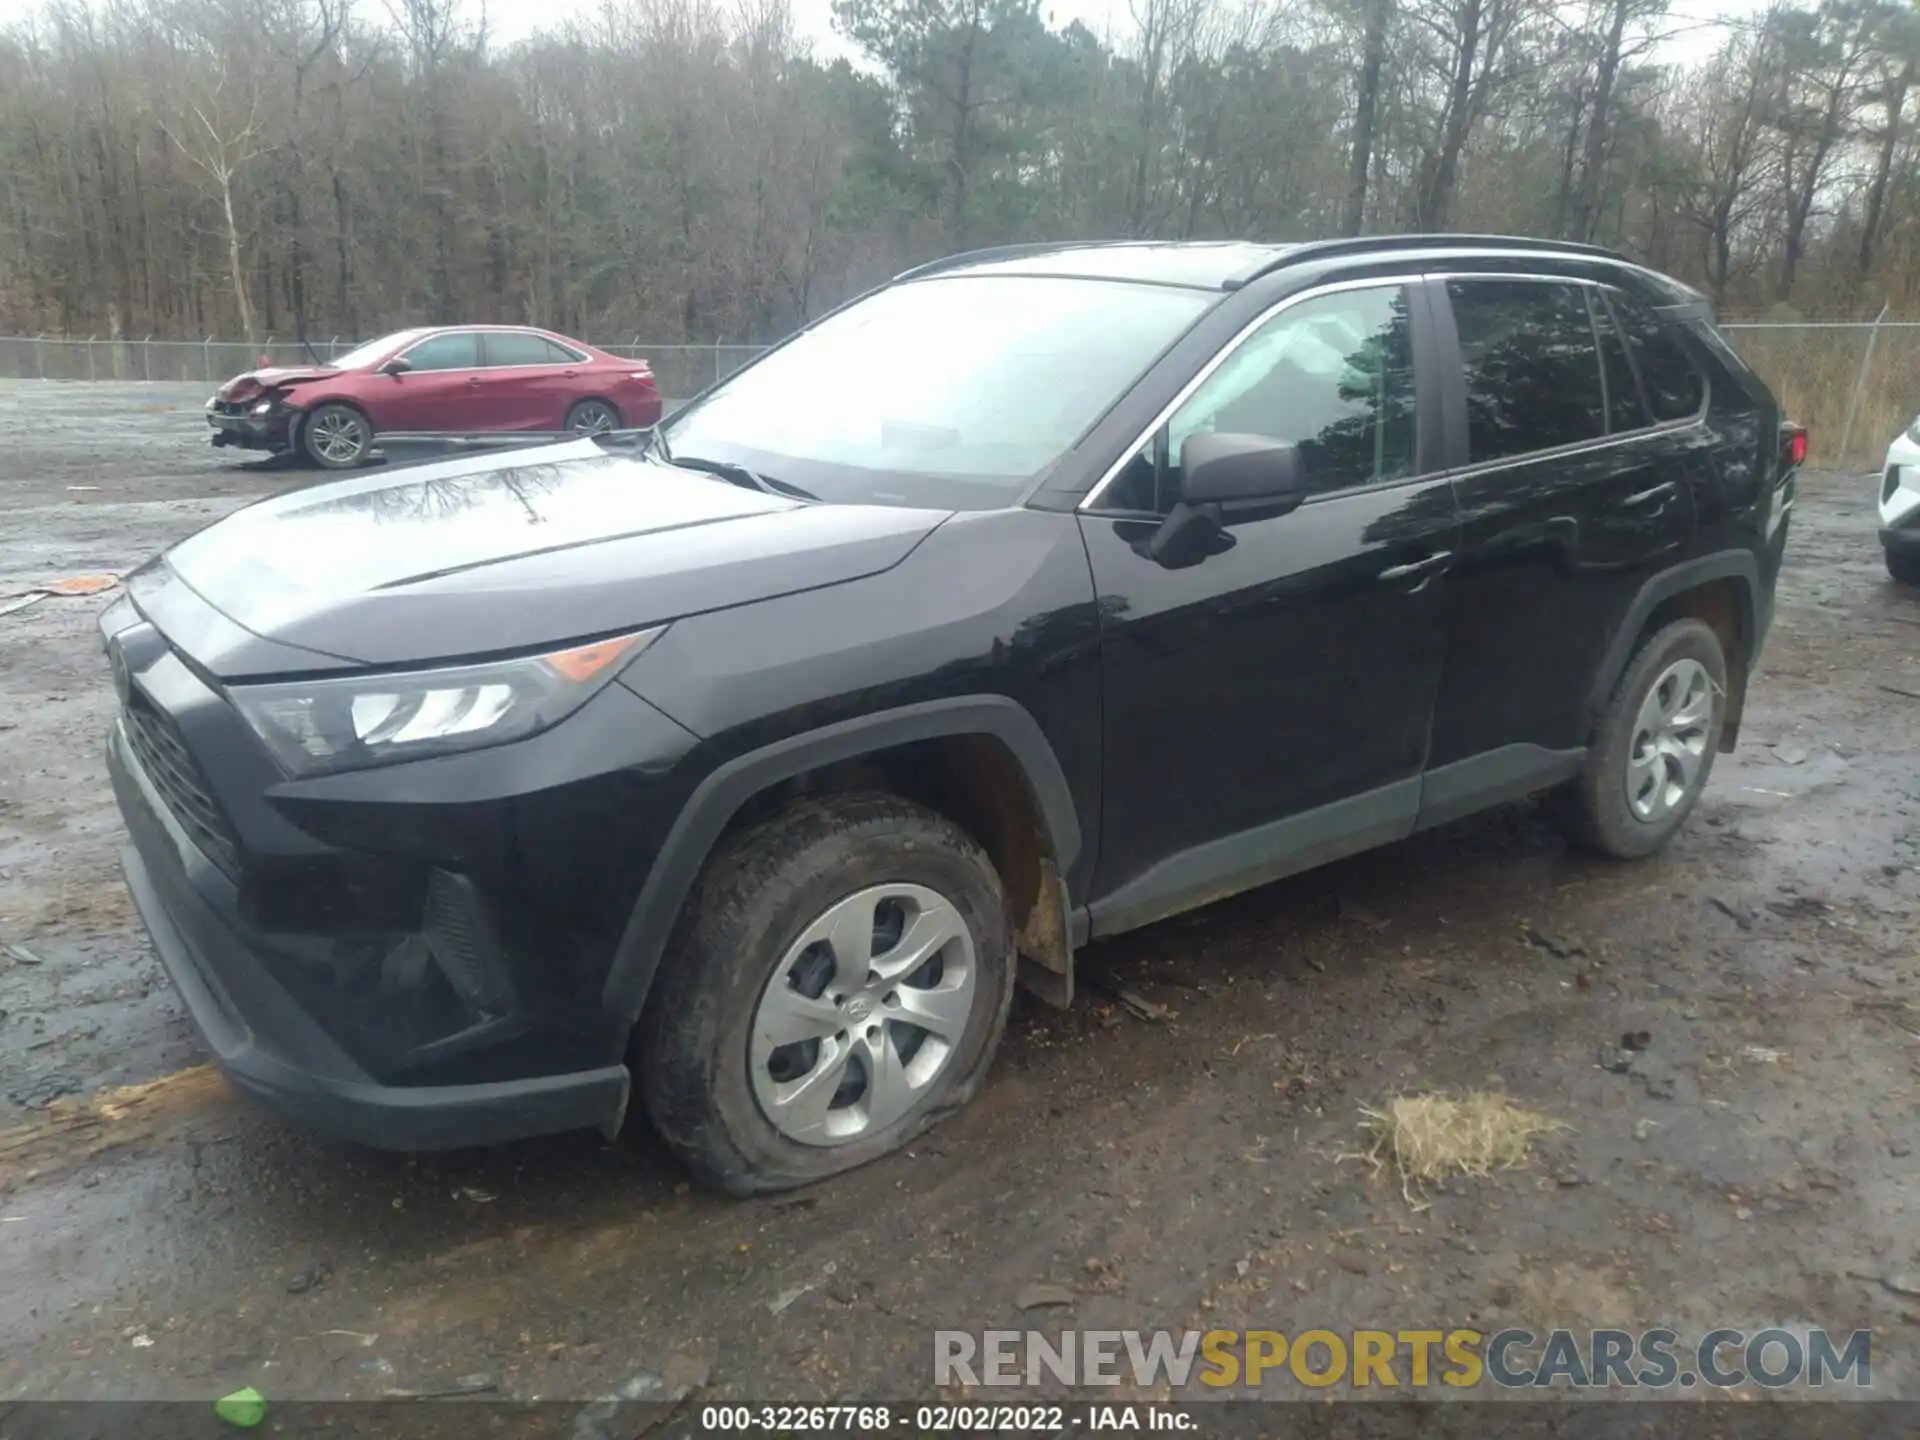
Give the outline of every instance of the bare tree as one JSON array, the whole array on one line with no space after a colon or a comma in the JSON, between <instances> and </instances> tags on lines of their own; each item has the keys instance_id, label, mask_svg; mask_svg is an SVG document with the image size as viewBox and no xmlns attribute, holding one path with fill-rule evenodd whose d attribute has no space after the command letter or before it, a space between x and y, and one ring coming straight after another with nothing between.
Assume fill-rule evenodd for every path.
<instances>
[{"instance_id":1,"label":"bare tree","mask_svg":"<svg viewBox=\"0 0 1920 1440\"><path fill-rule=\"evenodd\" d=\"M1349 166L1349 185L1342 223L1342 233L1350 237L1360 234L1364 224L1369 176L1380 101L1381 76L1385 61L1388 28L1393 11L1393 0L1365 0L1361 66L1358 78Z\"/></svg>"},{"instance_id":2,"label":"bare tree","mask_svg":"<svg viewBox=\"0 0 1920 1440\"><path fill-rule=\"evenodd\" d=\"M1682 77L1675 86L1682 99L1672 115L1675 133L1687 139L1694 179L1683 209L1687 219L1700 233L1703 244L1705 282L1716 307L1724 307L1740 264L1741 240L1751 221L1766 206L1770 187L1765 108L1776 65L1770 29L1763 25L1756 34L1731 39L1702 71ZM1747 268L1757 268L1758 257L1750 258Z\"/></svg>"},{"instance_id":3,"label":"bare tree","mask_svg":"<svg viewBox=\"0 0 1920 1440\"><path fill-rule=\"evenodd\" d=\"M248 166L271 149L261 130L261 98L257 88L230 85L230 74L225 60L213 60L210 81L198 96L189 93L182 101L183 116L157 119L161 128L188 162L203 175L212 188L223 221L230 286L242 332L250 345L257 343L258 334L243 255L243 242L235 204L236 184Z\"/></svg>"},{"instance_id":4,"label":"bare tree","mask_svg":"<svg viewBox=\"0 0 1920 1440\"><path fill-rule=\"evenodd\" d=\"M1771 122L1778 135L1784 226L1776 298L1791 300L1805 250L1809 224L1831 162L1854 126L1868 83L1876 16L1868 0L1826 0L1813 12L1779 11L1771 18L1779 38L1780 65L1772 100Z\"/></svg>"},{"instance_id":5,"label":"bare tree","mask_svg":"<svg viewBox=\"0 0 1920 1440\"><path fill-rule=\"evenodd\" d=\"M1727 42L1712 63L1681 71L1662 44L1664 0L1382 0L1131 0L1113 34L1047 23L1037 0L842 0L836 23L866 51L860 66L810 54L782 0L607 0L600 14L495 47L479 0L26 0L45 6L0 25L0 330L179 335L291 331L345 337L432 319L541 320L597 339L762 340L919 260L964 245L1080 237L1305 238L1398 224L1602 236L1703 287L1724 307L1847 305L1869 287L1900 305L1920 300L1920 139L1911 120L1920 53L1905 0L1781 0L1765 18L1719 21Z\"/></svg>"},{"instance_id":6,"label":"bare tree","mask_svg":"<svg viewBox=\"0 0 1920 1440\"><path fill-rule=\"evenodd\" d=\"M1403 12L1419 35L1420 70L1427 81L1420 88L1433 96L1424 105L1431 117L1419 146L1418 178L1412 200L1413 228L1429 232L1446 230L1453 209L1461 160L1478 125L1485 118L1507 79L1507 49L1526 13L1526 0L1419 0Z\"/></svg>"}]
</instances>

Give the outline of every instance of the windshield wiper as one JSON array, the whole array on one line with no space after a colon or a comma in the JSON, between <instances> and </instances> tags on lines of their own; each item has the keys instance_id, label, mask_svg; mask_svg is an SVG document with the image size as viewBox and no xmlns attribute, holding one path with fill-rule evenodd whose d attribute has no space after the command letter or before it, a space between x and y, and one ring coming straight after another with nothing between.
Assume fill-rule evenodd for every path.
<instances>
[{"instance_id":1,"label":"windshield wiper","mask_svg":"<svg viewBox=\"0 0 1920 1440\"><path fill-rule=\"evenodd\" d=\"M773 478L736 463L702 457L676 455L668 452L663 437L654 444L652 453L669 465L709 473L741 486L791 498L818 503L819 497L795 484Z\"/></svg>"}]
</instances>

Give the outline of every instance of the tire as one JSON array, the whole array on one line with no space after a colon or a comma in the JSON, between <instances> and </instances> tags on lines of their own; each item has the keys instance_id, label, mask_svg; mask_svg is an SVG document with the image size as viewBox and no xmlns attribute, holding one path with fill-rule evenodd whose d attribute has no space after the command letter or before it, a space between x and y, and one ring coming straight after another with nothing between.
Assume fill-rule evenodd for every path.
<instances>
[{"instance_id":1,"label":"tire","mask_svg":"<svg viewBox=\"0 0 1920 1440\"><path fill-rule=\"evenodd\" d=\"M587 399L574 404L567 413L565 424L567 430L576 434L590 435L621 428L622 419L617 409L609 402L598 399Z\"/></svg>"},{"instance_id":2,"label":"tire","mask_svg":"<svg viewBox=\"0 0 1920 1440\"><path fill-rule=\"evenodd\" d=\"M1714 630L1695 619L1673 621L1644 639L1621 678L1598 724L1584 769L1562 795L1562 813L1572 839L1597 852L1618 859L1638 859L1661 849L1686 819L1708 781L1724 724L1726 704L1726 661ZM1657 686L1664 692L1660 701L1652 698ZM1656 743L1665 730L1665 749Z\"/></svg>"},{"instance_id":3,"label":"tire","mask_svg":"<svg viewBox=\"0 0 1920 1440\"><path fill-rule=\"evenodd\" d=\"M341 470L356 468L365 464L372 448L374 431L366 416L353 406L339 403L326 403L317 407L306 416L300 427L299 444L302 453L314 464L322 469Z\"/></svg>"},{"instance_id":4,"label":"tire","mask_svg":"<svg viewBox=\"0 0 1920 1440\"><path fill-rule=\"evenodd\" d=\"M1889 575L1895 583L1912 586L1920 586L1920 550L1896 551L1890 549L1885 552L1886 564Z\"/></svg>"},{"instance_id":5,"label":"tire","mask_svg":"<svg viewBox=\"0 0 1920 1440\"><path fill-rule=\"evenodd\" d=\"M635 1038L634 1066L648 1113L659 1133L703 1182L737 1196L795 1188L849 1170L894 1151L972 1099L1003 1034L1014 988L1015 947L1000 879L982 848L945 817L887 794L850 794L803 801L722 845L689 898ZM936 936L953 921L966 931L943 942L936 959L867 990L845 991L838 945L825 939L802 946L807 931L832 916L855 917L845 930L881 947L870 961L851 951L855 970L900 963L887 945L916 916ZM776 984L790 1004L811 1008L791 1025L815 1038L774 1047L761 1029L777 1011ZM882 1023L887 1015L934 1005L947 996L949 1042L904 1021ZM897 1063L898 1084L875 1086L872 1059ZM810 1116L819 1120L808 1139L798 1139ZM916 1067L923 1070L917 1095L909 1085Z\"/></svg>"}]
</instances>

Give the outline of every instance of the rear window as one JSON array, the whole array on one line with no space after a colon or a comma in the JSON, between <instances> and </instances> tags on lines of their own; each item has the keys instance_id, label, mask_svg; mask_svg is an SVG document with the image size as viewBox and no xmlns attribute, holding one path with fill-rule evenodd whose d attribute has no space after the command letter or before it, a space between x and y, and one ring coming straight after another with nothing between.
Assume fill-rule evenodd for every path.
<instances>
[{"instance_id":1,"label":"rear window","mask_svg":"<svg viewBox=\"0 0 1920 1440\"><path fill-rule=\"evenodd\" d=\"M521 332L488 332L485 338L488 366L496 367L547 365L578 362L582 357L539 335Z\"/></svg>"},{"instance_id":2,"label":"rear window","mask_svg":"<svg viewBox=\"0 0 1920 1440\"><path fill-rule=\"evenodd\" d=\"M1705 380L1674 333L1646 303L1616 290L1609 295L1646 394L1648 404L1656 421L1671 421L1689 418L1698 412L1705 397Z\"/></svg>"},{"instance_id":3,"label":"rear window","mask_svg":"<svg viewBox=\"0 0 1920 1440\"><path fill-rule=\"evenodd\" d=\"M1582 287L1547 280L1449 280L1448 285L1465 372L1469 437L1469 463L1484 463L1599 438L1608 430L1597 342Z\"/></svg>"}]
</instances>

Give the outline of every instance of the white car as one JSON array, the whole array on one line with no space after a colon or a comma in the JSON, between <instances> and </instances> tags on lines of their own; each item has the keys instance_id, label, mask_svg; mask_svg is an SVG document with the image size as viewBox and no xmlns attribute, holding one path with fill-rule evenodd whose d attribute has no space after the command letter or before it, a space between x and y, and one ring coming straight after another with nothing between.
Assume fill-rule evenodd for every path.
<instances>
[{"instance_id":1,"label":"white car","mask_svg":"<svg viewBox=\"0 0 1920 1440\"><path fill-rule=\"evenodd\" d=\"M1880 535L1889 573L1896 582L1920 586L1920 418L1890 444L1881 481L1879 504Z\"/></svg>"}]
</instances>

